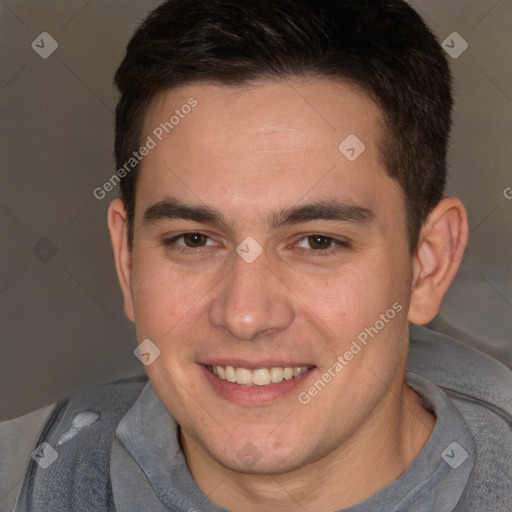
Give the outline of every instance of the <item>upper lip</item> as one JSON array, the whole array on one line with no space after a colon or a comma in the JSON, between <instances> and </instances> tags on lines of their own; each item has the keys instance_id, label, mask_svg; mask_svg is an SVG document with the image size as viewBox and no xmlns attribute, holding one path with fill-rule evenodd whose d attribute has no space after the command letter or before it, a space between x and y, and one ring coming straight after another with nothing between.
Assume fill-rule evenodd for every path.
<instances>
[{"instance_id":1,"label":"upper lip","mask_svg":"<svg viewBox=\"0 0 512 512\"><path fill-rule=\"evenodd\" d=\"M283 367L281 368L290 367L310 367L315 366L309 363L286 360L261 360L257 361L253 360L250 361L242 359L229 359L218 358L198 363L207 366L230 366L252 370L262 368Z\"/></svg>"}]
</instances>

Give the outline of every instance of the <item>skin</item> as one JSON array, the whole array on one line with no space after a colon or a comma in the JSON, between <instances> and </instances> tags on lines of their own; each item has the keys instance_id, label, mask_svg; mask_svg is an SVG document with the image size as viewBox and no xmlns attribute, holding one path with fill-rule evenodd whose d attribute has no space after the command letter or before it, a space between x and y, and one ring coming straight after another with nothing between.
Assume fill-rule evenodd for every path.
<instances>
[{"instance_id":1,"label":"skin","mask_svg":"<svg viewBox=\"0 0 512 512\"><path fill-rule=\"evenodd\" d=\"M386 174L378 147L382 126L379 108L354 87L323 78L235 87L194 84L164 92L154 99L145 119L145 137L192 96L199 104L144 158L138 184L132 252L128 247L125 209L120 199L112 202L107 216L127 315L135 322L138 340L152 339L162 354L146 370L157 394L181 427L181 438L190 471L201 490L213 502L232 511L295 510L300 507L317 512L328 512L359 503L399 478L421 451L432 432L436 420L404 380L408 346L408 322L424 324L433 318L460 262L459 252L447 253L448 242L464 248L467 240L467 218L461 202L454 198L443 199L431 213L421 232L417 252L410 254L406 233L405 202L400 186ZM311 368L295 391L269 403L236 403L216 393L204 376L203 364L230 359L256 362L286 361L303 362ZM271 227L271 217L284 209L329 200L345 201L374 212L368 221L317 219ZM397 302L403 309L305 406L298 401L297 393L308 390L365 329L371 326ZM193 206L205 205L223 214L225 225L164 217L144 222L144 214L152 205L171 198ZM340 153L337 146L352 133L367 147L353 163ZM264 251L249 264L235 250L246 237L253 237ZM198 232L208 236L191 248L183 237L167 247L163 241L186 232ZM320 234L349 244L340 246L323 237L320 249L308 235ZM245 448L258 455L250 464L237 454Z\"/></svg>"}]
</instances>

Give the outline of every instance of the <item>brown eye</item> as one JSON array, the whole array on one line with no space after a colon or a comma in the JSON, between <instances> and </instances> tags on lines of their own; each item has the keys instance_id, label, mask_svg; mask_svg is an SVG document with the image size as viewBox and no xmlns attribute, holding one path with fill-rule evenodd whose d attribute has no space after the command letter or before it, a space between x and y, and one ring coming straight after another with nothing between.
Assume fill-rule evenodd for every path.
<instances>
[{"instance_id":1,"label":"brown eye","mask_svg":"<svg viewBox=\"0 0 512 512\"><path fill-rule=\"evenodd\" d=\"M199 233L187 233L183 235L183 240L185 245L192 248L206 246L208 238L206 235Z\"/></svg>"},{"instance_id":2,"label":"brown eye","mask_svg":"<svg viewBox=\"0 0 512 512\"><path fill-rule=\"evenodd\" d=\"M312 249L317 250L327 249L331 247L333 243L333 239L329 237L321 235L311 235L307 237L308 244Z\"/></svg>"}]
</instances>

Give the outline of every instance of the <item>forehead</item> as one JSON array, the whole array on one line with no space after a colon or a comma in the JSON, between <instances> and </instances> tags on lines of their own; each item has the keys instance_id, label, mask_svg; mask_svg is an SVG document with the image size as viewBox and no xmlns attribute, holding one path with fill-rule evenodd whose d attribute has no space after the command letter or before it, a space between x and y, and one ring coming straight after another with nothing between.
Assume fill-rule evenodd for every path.
<instances>
[{"instance_id":1,"label":"forehead","mask_svg":"<svg viewBox=\"0 0 512 512\"><path fill-rule=\"evenodd\" d=\"M347 84L328 80L268 82L234 87L207 84L194 84L162 92L152 102L145 118L143 140L152 139L155 146L142 161L137 194L142 201L158 202L170 194L179 196L190 202L211 204L223 208L236 204L240 207L252 206L256 211L266 207L289 206L307 195L314 200L332 196L333 190L338 197L353 201L354 195L368 203L374 201L377 190L382 195L383 186L390 188L387 194L400 195L398 185L388 177L381 162L379 143L381 135L381 114L377 106L360 91Z\"/></svg>"},{"instance_id":2,"label":"forehead","mask_svg":"<svg viewBox=\"0 0 512 512\"><path fill-rule=\"evenodd\" d=\"M228 86L209 84L195 84L162 91L153 98L144 120L144 132L148 135L170 120L169 134L164 130L163 136L172 135L176 142L192 133L201 139L201 146L210 143L209 150L219 150L219 142L224 150L247 144L250 136L256 145L283 150L283 143L301 138L310 142L304 145L310 147L321 141L327 144L334 142L344 133L358 132L366 137L376 136L380 125L381 113L378 107L359 89L344 82L325 79L310 79L301 81L267 81L239 86ZM194 98L198 105L190 110L186 104Z\"/></svg>"}]
</instances>

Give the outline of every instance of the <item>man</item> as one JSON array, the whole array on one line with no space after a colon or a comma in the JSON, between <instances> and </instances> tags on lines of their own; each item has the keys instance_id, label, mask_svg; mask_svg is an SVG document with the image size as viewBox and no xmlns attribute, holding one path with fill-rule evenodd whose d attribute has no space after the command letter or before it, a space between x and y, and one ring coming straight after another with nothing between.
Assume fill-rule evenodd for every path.
<instances>
[{"instance_id":1,"label":"man","mask_svg":"<svg viewBox=\"0 0 512 512\"><path fill-rule=\"evenodd\" d=\"M443 196L451 108L450 75L442 50L419 16L401 0L286 0L280 1L172 0L155 10L133 36L115 79L121 94L116 114L116 158L122 196L109 206L108 221L127 316L135 322L139 347L136 353L145 366L150 382L127 381L74 394L55 408L41 434L15 510L220 511L368 511L503 512L512 510L512 374L503 365L451 339L411 325L432 321L458 268L468 235L467 216L460 200Z\"/></svg>"}]
</instances>

